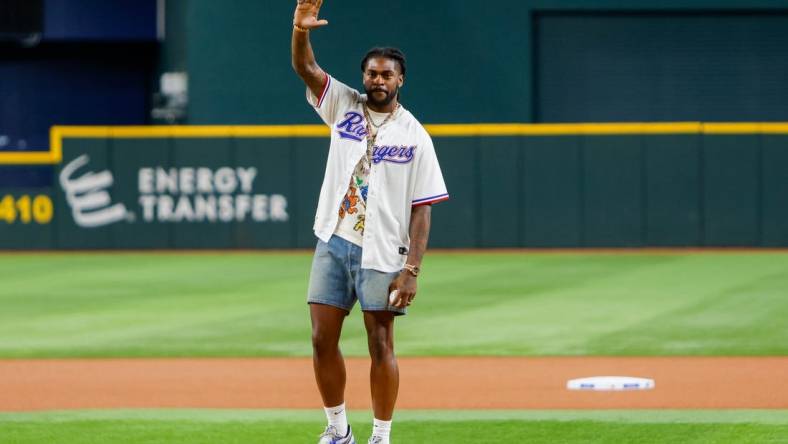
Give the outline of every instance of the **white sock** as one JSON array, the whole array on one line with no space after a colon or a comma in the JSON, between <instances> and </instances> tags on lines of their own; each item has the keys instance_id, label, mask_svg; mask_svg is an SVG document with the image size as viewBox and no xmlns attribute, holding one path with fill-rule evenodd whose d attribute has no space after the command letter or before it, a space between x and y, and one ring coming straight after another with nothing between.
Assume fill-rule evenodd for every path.
<instances>
[{"instance_id":1,"label":"white sock","mask_svg":"<svg viewBox=\"0 0 788 444\"><path fill-rule=\"evenodd\" d=\"M383 440L381 444L389 444L389 440L391 428L392 420L386 421L374 419L373 424L373 428L372 435L381 437Z\"/></svg>"},{"instance_id":2,"label":"white sock","mask_svg":"<svg viewBox=\"0 0 788 444\"><path fill-rule=\"evenodd\" d=\"M335 407L324 407L325 413L329 424L335 427L340 435L343 436L347 435L348 429L348 424L345 406L344 403L340 405Z\"/></svg>"}]
</instances>

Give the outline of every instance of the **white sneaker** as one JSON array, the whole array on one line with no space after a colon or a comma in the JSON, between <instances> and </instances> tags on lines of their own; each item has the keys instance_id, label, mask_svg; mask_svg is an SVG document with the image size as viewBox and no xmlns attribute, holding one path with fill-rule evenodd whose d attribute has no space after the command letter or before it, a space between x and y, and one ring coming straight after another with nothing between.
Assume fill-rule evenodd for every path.
<instances>
[{"instance_id":1,"label":"white sneaker","mask_svg":"<svg viewBox=\"0 0 788 444\"><path fill-rule=\"evenodd\" d=\"M333 425L329 425L321 435L318 444L356 444L350 425L348 425L348 430L346 436L341 436Z\"/></svg>"},{"instance_id":2,"label":"white sneaker","mask_svg":"<svg viewBox=\"0 0 788 444\"><path fill-rule=\"evenodd\" d=\"M370 437L368 441L368 444L381 444L384 442L384 438L379 436L374 435Z\"/></svg>"}]
</instances>

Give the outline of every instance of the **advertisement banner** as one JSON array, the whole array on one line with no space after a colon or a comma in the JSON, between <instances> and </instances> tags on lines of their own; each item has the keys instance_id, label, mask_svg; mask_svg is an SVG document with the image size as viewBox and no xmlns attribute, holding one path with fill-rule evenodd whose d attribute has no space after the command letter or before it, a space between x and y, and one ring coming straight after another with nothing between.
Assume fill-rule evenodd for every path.
<instances>
[{"instance_id":1,"label":"advertisement banner","mask_svg":"<svg viewBox=\"0 0 788 444\"><path fill-rule=\"evenodd\" d=\"M545 247L787 247L788 239L788 124L758 124L755 132L751 124L579 124L560 127L514 124L495 129L489 125L429 126L451 199L433 208L429 244L432 248ZM239 127L55 127L50 153L0 155L0 250L35 249L259 249L314 248L316 241L312 227L329 148L325 127L297 126ZM24 156L28 164L12 164Z\"/></svg>"},{"instance_id":2,"label":"advertisement banner","mask_svg":"<svg viewBox=\"0 0 788 444\"><path fill-rule=\"evenodd\" d=\"M57 234L59 247L72 249L119 248L249 248L290 246L291 217L289 212L290 190L287 164L282 164L281 160L255 154L259 146L237 146L228 138L192 139L188 138L170 139L88 139L70 138L63 141L63 161L55 168L57 195L55 202L62 211L58 213ZM259 236L254 233L274 231L278 236ZM277 160L275 168L268 163L272 160Z\"/></svg>"}]
</instances>

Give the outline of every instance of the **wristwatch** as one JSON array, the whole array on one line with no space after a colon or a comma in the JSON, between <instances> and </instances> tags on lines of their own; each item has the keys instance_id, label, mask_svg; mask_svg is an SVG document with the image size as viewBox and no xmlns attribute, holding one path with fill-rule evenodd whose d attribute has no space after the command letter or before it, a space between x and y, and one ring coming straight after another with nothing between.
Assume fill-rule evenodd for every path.
<instances>
[{"instance_id":1,"label":"wristwatch","mask_svg":"<svg viewBox=\"0 0 788 444\"><path fill-rule=\"evenodd\" d=\"M404 270L408 270L414 277L418 276L420 272L420 268L416 266L408 264L405 264L403 267Z\"/></svg>"}]
</instances>

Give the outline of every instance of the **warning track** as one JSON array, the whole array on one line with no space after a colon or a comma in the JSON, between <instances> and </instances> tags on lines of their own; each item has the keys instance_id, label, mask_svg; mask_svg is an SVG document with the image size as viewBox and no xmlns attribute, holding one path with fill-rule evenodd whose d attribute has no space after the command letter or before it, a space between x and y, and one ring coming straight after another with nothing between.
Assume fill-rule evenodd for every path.
<instances>
[{"instance_id":1,"label":"warning track","mask_svg":"<svg viewBox=\"0 0 788 444\"><path fill-rule=\"evenodd\" d=\"M753 408L788 409L788 384L784 383L788 368L788 357L556 357L544 358L512 357L453 357L449 358L399 358L401 381L398 409L735 409ZM0 360L0 411L24 411L97 408L313 408L321 405L313 377L311 358L212 359L190 359L130 359ZM655 379L656 388L648 391L612 392L582 392L565 390L566 380L585 376L638 376ZM347 402L352 409L369 408L369 359L351 358L347 360L348 383Z\"/></svg>"}]
</instances>

